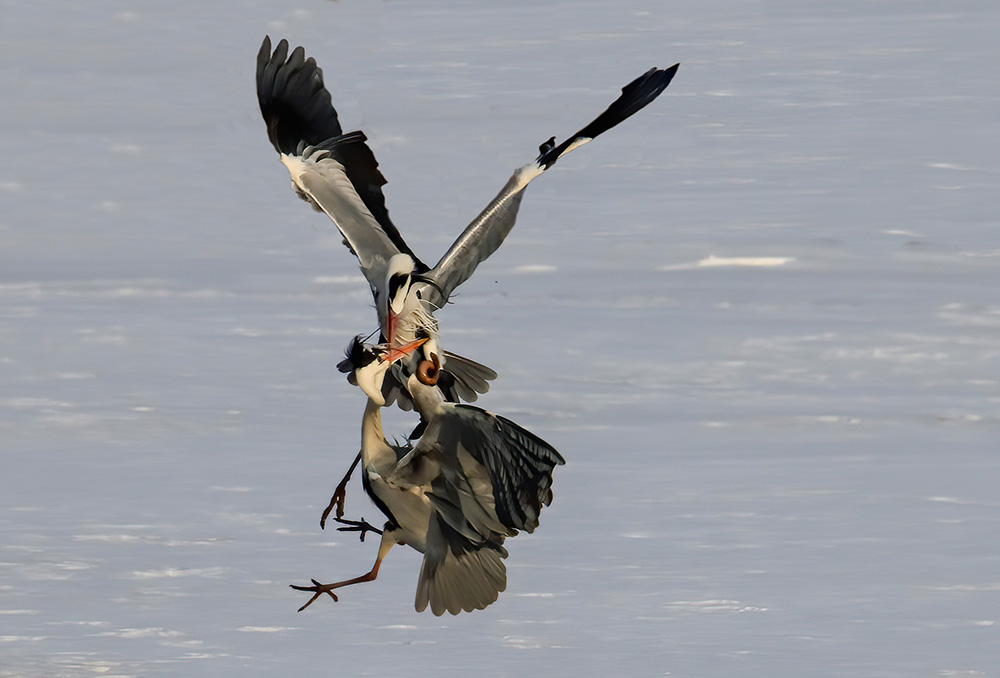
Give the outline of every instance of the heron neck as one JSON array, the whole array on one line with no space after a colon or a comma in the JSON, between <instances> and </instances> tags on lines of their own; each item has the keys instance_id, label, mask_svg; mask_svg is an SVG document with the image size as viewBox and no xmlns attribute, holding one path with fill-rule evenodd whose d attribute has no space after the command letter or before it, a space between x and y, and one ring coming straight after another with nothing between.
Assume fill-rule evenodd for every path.
<instances>
[{"instance_id":1,"label":"heron neck","mask_svg":"<svg viewBox=\"0 0 1000 678\"><path fill-rule=\"evenodd\" d=\"M382 427L380 411L381 407L368 397L362 421L361 441L364 463L368 465L378 449L385 446L385 439Z\"/></svg>"},{"instance_id":2,"label":"heron neck","mask_svg":"<svg viewBox=\"0 0 1000 678\"><path fill-rule=\"evenodd\" d=\"M421 415L424 419L429 419L438 414L442 411L445 400L442 390L434 386L423 385L415 375L411 375L408 379L407 384L407 388L414 403L414 407Z\"/></svg>"}]
</instances>

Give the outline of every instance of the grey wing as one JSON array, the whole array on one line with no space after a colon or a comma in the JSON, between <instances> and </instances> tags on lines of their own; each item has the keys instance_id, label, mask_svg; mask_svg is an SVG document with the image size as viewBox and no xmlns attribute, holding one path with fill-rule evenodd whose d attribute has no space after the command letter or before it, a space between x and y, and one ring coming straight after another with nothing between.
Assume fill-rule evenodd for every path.
<instances>
[{"instance_id":1,"label":"grey wing","mask_svg":"<svg viewBox=\"0 0 1000 678\"><path fill-rule=\"evenodd\" d=\"M395 252L403 252L412 255L420 270L427 269L408 247L389 217L382 189L386 182L363 133L354 132L344 135L329 92L325 87L321 70L313 58L305 58L303 47L297 47L288 55L289 44L282 39L272 53L270 38L266 36L257 57L257 93L261 112L266 124L269 139L280 155L304 159L308 150L322 149L341 166L353 189L378 228L392 244ZM314 196L302 193L302 187L296 184L296 191L316 207L328 213ZM348 244L356 254L356 248L345 235Z\"/></svg>"},{"instance_id":2,"label":"grey wing","mask_svg":"<svg viewBox=\"0 0 1000 678\"><path fill-rule=\"evenodd\" d=\"M425 493L433 509L428 527L423 561L416 592L415 607L418 612L430 607L435 615L482 609L494 602L506 586L504 539L522 529L531 532L537 525L541 506L551 503L551 474L554 467L565 462L548 443L506 419L468 405L450 405L432 423L416 448L399 462L397 469L401 476L419 476L424 465L420 459L433 460L433 478L425 480Z\"/></svg>"},{"instance_id":3,"label":"grey wing","mask_svg":"<svg viewBox=\"0 0 1000 678\"><path fill-rule=\"evenodd\" d=\"M446 401L455 403L460 401L475 402L480 394L488 393L490 387L489 381L496 379L498 375L494 370L478 362L444 350L445 360L438 378L437 387L441 389ZM413 403L406 386L409 375L400 364L396 362L385 376L382 391L387 407L395 403L404 411L413 410ZM339 371L346 373L352 372L353 368L347 360Z\"/></svg>"},{"instance_id":4,"label":"grey wing","mask_svg":"<svg viewBox=\"0 0 1000 678\"><path fill-rule=\"evenodd\" d=\"M446 400L453 402L465 401L470 402L476 401L479 394L488 392L490 387L489 382L497 378L497 374L493 369L472 360L445 350L445 360L439 380L438 385L445 394Z\"/></svg>"},{"instance_id":5,"label":"grey wing","mask_svg":"<svg viewBox=\"0 0 1000 678\"><path fill-rule=\"evenodd\" d=\"M555 466L564 464L565 460L551 445L508 419L470 405L455 405L449 417L456 417L455 430L461 448L486 470L493 501L492 508L501 524L512 530L523 530L531 532L538 526L541 507L550 504L552 497L552 472Z\"/></svg>"},{"instance_id":6,"label":"grey wing","mask_svg":"<svg viewBox=\"0 0 1000 678\"><path fill-rule=\"evenodd\" d=\"M512 175L500 192L479 215L468 226L434 267L423 276L429 283L422 293L424 298L439 309L446 303L454 290L471 276L479 264L496 251L515 224L524 189L530 182L544 171L536 162L520 168Z\"/></svg>"},{"instance_id":7,"label":"grey wing","mask_svg":"<svg viewBox=\"0 0 1000 678\"><path fill-rule=\"evenodd\" d=\"M589 141L633 115L654 100L667 87L677 70L678 64L666 69L651 69L624 87L621 95L605 111L583 128L557 146L554 137L540 146L540 155L536 161L520 168L514 173L500 192L480 214L463 232L441 259L425 276L429 283L426 297L438 307L442 306L457 287L470 277L480 263L496 251L514 225L524 189L530 182L552 166L559 158Z\"/></svg>"},{"instance_id":8,"label":"grey wing","mask_svg":"<svg viewBox=\"0 0 1000 678\"><path fill-rule=\"evenodd\" d=\"M371 285L376 288L382 284L388 260L399 251L359 196L348 176L343 165L334 158L327 146L336 145L329 143L318 147L306 147L301 155L290 155L282 154L281 159L285 165L297 190L335 223L349 248L357 256L362 270ZM350 135L337 138L336 143L351 143Z\"/></svg>"}]
</instances>

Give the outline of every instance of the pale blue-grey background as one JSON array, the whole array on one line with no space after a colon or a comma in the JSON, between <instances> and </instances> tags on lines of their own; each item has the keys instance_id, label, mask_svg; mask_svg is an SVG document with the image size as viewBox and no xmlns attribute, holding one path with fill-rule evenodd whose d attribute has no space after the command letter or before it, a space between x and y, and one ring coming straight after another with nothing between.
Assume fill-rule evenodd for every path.
<instances>
[{"instance_id":1,"label":"pale blue-grey background","mask_svg":"<svg viewBox=\"0 0 1000 678\"><path fill-rule=\"evenodd\" d=\"M635 675L712 676L991 676L1000 671L1000 393L1000 232L1000 89L996 73L1000 10L993 2L868 1L568 2L321 1L222 3L97 1L2 3L0 55L0 677L18 676ZM420 555L404 547L391 552L378 580L296 614L304 599L286 584L353 576L369 569L376 545L318 529L318 515L357 447L363 399L334 368L349 337L375 327L367 286L328 222L295 198L259 119L253 81L255 56L264 33L302 45L319 60L346 129L364 128L390 182L385 190L391 215L419 254L432 261L544 139L571 133L610 103L621 86L651 66L683 65L663 97L624 125L568 157L528 189L516 230L439 317L447 346L497 368L501 376L482 403L544 436L567 457L539 531L510 541L509 590L487 611L440 619L411 609ZM378 514L355 485L347 509L374 521Z\"/></svg>"}]
</instances>

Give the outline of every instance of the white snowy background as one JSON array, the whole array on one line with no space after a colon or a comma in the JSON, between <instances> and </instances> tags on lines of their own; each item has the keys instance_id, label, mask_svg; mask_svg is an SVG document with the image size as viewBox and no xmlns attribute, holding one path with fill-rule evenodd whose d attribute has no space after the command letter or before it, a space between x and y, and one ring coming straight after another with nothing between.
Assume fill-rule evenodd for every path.
<instances>
[{"instance_id":1,"label":"white snowy background","mask_svg":"<svg viewBox=\"0 0 1000 678\"><path fill-rule=\"evenodd\" d=\"M861 676L1000 676L1000 228L1000 5L986 1L528 2L310 0L235 2L3 2L0 42L0 677L479 675ZM345 129L365 129L386 176L389 211L420 256L433 261L543 140L572 133L616 98L620 87L651 66L682 65L663 97L625 124L568 157L528 189L516 229L439 317L446 346L495 367L501 376L481 403L549 439L566 457L539 531L510 541L508 591L486 611L440 618L412 611L420 554L394 548L377 580L295 613L306 597L286 585L356 576L371 567L376 543L318 528L319 514L358 446L363 397L334 368L350 336L375 327L369 292L330 224L294 196L259 118L254 87L255 54L265 33L303 45L321 64ZM357 483L349 491L348 513L380 520Z\"/></svg>"}]
</instances>

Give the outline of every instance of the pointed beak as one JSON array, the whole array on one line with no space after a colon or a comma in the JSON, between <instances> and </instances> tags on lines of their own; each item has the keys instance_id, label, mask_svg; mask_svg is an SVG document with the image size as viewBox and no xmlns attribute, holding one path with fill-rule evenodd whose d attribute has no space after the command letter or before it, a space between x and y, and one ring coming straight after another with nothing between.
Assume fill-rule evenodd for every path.
<instances>
[{"instance_id":1,"label":"pointed beak","mask_svg":"<svg viewBox=\"0 0 1000 678\"><path fill-rule=\"evenodd\" d=\"M393 346L398 325L398 314L393 311L391 307L389 307L387 315L387 335L386 339L389 346Z\"/></svg>"},{"instance_id":2,"label":"pointed beak","mask_svg":"<svg viewBox=\"0 0 1000 678\"><path fill-rule=\"evenodd\" d=\"M393 347L390 339L389 347L386 354L382 360L391 363L402 358L411 353L429 340L425 337L408 343L402 346L397 347Z\"/></svg>"},{"instance_id":3,"label":"pointed beak","mask_svg":"<svg viewBox=\"0 0 1000 678\"><path fill-rule=\"evenodd\" d=\"M394 362L408 355L428 341L426 337L398 347L389 347L385 346L379 347L379 356L377 360L355 370L353 374L358 385L374 403L380 407L385 406L385 399L382 394L384 379Z\"/></svg>"}]
</instances>

